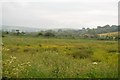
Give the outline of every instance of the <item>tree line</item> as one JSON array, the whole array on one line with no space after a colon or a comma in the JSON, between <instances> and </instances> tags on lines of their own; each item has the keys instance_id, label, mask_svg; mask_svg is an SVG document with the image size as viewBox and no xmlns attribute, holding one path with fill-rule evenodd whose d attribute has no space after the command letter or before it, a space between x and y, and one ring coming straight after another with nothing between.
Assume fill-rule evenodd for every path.
<instances>
[{"instance_id":1,"label":"tree line","mask_svg":"<svg viewBox=\"0 0 120 80\"><path fill-rule=\"evenodd\" d=\"M91 28L93 29L88 28L76 29L77 30L73 29L56 29L58 30L51 29L43 31L36 32L32 32L30 33L24 32L20 30L16 30L13 32L3 31L2 33L4 34L2 35L4 38L5 34L12 34L18 36L19 35L20 36L31 35L35 37L44 37L51 38L49 37L62 38L74 38L72 39L79 38L90 38L105 39L113 39L110 37L115 37L113 36L109 36L105 37L104 35L104 38L99 36L98 35L98 34L107 33L114 32L118 32L119 30L119 26L115 25L109 26L111 25L107 25L103 26L97 26L97 28ZM115 36L117 40L119 37L119 36Z\"/></svg>"}]
</instances>

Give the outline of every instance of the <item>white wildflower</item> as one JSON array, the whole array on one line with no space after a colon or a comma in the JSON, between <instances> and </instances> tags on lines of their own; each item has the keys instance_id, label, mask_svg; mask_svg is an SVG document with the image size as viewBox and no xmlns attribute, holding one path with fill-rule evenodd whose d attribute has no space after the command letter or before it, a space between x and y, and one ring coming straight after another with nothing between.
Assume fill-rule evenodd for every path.
<instances>
[{"instance_id":1,"label":"white wildflower","mask_svg":"<svg viewBox=\"0 0 120 80\"><path fill-rule=\"evenodd\" d=\"M10 56L10 58L14 60L15 59L17 58L13 56Z\"/></svg>"},{"instance_id":2,"label":"white wildflower","mask_svg":"<svg viewBox=\"0 0 120 80\"><path fill-rule=\"evenodd\" d=\"M2 42L1 45L4 45Z\"/></svg>"},{"instance_id":3,"label":"white wildflower","mask_svg":"<svg viewBox=\"0 0 120 80\"><path fill-rule=\"evenodd\" d=\"M120 54L120 53L116 53L116 54Z\"/></svg>"},{"instance_id":4,"label":"white wildflower","mask_svg":"<svg viewBox=\"0 0 120 80\"><path fill-rule=\"evenodd\" d=\"M13 59L16 59L16 57L13 57Z\"/></svg>"},{"instance_id":5,"label":"white wildflower","mask_svg":"<svg viewBox=\"0 0 120 80\"><path fill-rule=\"evenodd\" d=\"M6 51L9 51L11 49L6 49Z\"/></svg>"},{"instance_id":6,"label":"white wildflower","mask_svg":"<svg viewBox=\"0 0 120 80\"><path fill-rule=\"evenodd\" d=\"M97 62L93 62L92 64L97 65L98 63Z\"/></svg>"}]
</instances>

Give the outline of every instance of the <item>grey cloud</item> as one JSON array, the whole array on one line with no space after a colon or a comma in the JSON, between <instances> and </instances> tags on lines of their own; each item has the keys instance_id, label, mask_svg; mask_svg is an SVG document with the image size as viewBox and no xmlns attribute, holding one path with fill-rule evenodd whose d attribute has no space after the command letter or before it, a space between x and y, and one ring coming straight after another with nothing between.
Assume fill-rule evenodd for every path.
<instances>
[{"instance_id":1,"label":"grey cloud","mask_svg":"<svg viewBox=\"0 0 120 80\"><path fill-rule=\"evenodd\" d=\"M107 0L105 2L103 1L99 1L91 0L94 2L86 2L82 0L77 2L70 2L74 0L64 2L54 2L56 1L50 2L25 2L20 3L18 2L12 2L4 3L2 7L3 19L3 24L8 25L13 25L28 26L32 26L39 27L44 28L42 27L51 28L60 28L58 27L67 28L80 28L84 26L89 27L95 27L98 25L113 24L117 24L117 2L112 0L109 1Z\"/></svg>"}]
</instances>

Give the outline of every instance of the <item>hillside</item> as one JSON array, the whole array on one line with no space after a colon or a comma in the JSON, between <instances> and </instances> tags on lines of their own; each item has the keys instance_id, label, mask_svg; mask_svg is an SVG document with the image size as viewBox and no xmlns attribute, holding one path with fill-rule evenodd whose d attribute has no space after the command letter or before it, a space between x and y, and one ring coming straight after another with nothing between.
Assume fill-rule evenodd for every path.
<instances>
[{"instance_id":1,"label":"hillside","mask_svg":"<svg viewBox=\"0 0 120 80\"><path fill-rule=\"evenodd\" d=\"M118 33L120 32L111 32L107 33L97 34L100 36L118 36Z\"/></svg>"}]
</instances>

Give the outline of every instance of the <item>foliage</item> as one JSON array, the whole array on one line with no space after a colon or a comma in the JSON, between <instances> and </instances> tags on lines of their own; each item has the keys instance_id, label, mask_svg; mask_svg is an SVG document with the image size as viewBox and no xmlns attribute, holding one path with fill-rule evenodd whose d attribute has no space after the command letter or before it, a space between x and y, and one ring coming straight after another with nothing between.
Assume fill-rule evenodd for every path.
<instances>
[{"instance_id":1,"label":"foliage","mask_svg":"<svg viewBox=\"0 0 120 80\"><path fill-rule=\"evenodd\" d=\"M55 35L54 34L50 32L47 32L43 35L46 37L54 37Z\"/></svg>"},{"instance_id":2,"label":"foliage","mask_svg":"<svg viewBox=\"0 0 120 80\"><path fill-rule=\"evenodd\" d=\"M43 30L45 31L40 30L39 32L34 32L36 31L33 32L34 29L32 29L32 32L27 32L26 30L26 34L27 33L31 36L35 36L39 37L37 36L46 37L50 37L48 38L52 37L59 38L64 38L68 39L69 37L69 39L84 38L90 38L88 39L92 38L97 39L97 38L102 39L104 39L96 35L106 33L116 32L120 31L118 30L118 26L116 25L111 25L113 26L107 25L103 26L99 26L96 28L90 28L92 29L88 28L76 29L53 29ZM10 32L17 34L17 36L20 35L18 36L24 35L24 36L26 35L20 32L23 30L19 30L19 29L14 31L14 29ZM6 31L9 29L3 31L4 34L5 33L10 31ZM113 40L112 39L107 37L108 38L104 38L105 40L107 39L111 40L109 39ZM115 35L114 38L115 36L118 40L119 37ZM6 34L4 35L3 33L3 37L4 36L8 34Z\"/></svg>"}]
</instances>

